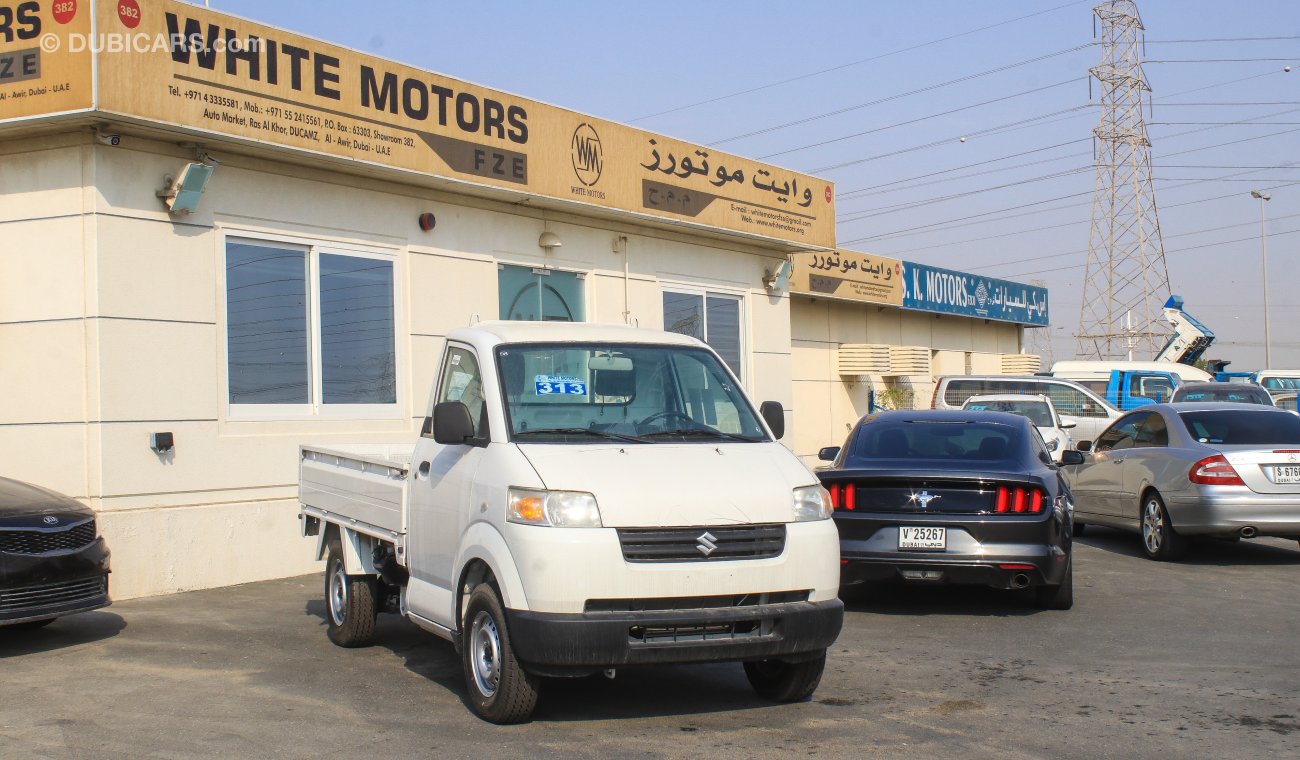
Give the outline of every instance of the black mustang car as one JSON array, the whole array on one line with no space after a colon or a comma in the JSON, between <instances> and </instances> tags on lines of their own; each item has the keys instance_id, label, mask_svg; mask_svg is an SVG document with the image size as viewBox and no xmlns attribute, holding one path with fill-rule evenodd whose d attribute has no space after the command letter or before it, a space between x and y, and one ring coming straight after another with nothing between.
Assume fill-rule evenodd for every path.
<instances>
[{"instance_id":1,"label":"black mustang car","mask_svg":"<svg viewBox=\"0 0 1300 760\"><path fill-rule=\"evenodd\" d=\"M1072 498L1059 470L1029 419L1004 413L947 411L896 411L869 416L860 421L841 448L822 449L820 458L834 463L817 473L831 496L841 541L842 587L848 590L861 583L893 580L984 585L1007 589L1030 589L1039 607L1068 610L1072 605ZM1066 451L1068 464L1082 455Z\"/></svg>"},{"instance_id":2,"label":"black mustang car","mask_svg":"<svg viewBox=\"0 0 1300 760\"><path fill-rule=\"evenodd\" d=\"M6 478L0 478L0 629L39 628L64 615L92 610L108 605L109 549L98 535L94 512L70 498L48 490Z\"/></svg>"}]
</instances>

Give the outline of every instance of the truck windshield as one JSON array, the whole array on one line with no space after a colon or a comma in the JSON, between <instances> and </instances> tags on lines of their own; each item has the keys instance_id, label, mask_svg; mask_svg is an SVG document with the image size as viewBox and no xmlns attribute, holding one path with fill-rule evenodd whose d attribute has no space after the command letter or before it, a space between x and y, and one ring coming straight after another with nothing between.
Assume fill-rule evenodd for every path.
<instances>
[{"instance_id":1,"label":"truck windshield","mask_svg":"<svg viewBox=\"0 0 1300 760\"><path fill-rule=\"evenodd\" d=\"M719 361L709 351L689 347L648 345L514 344L497 348L497 358L511 438L518 442L583 443L604 439L626 444L674 442L713 443L720 441L764 442L768 438L746 398Z\"/></svg>"}]
</instances>

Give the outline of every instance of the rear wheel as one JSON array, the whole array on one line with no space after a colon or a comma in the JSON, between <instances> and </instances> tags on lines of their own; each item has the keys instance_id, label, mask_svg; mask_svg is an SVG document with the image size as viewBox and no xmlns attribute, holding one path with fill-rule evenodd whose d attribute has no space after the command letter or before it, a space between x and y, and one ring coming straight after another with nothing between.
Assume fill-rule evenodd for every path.
<instances>
[{"instance_id":1,"label":"rear wheel","mask_svg":"<svg viewBox=\"0 0 1300 760\"><path fill-rule=\"evenodd\" d=\"M1144 551L1148 558L1159 561L1173 561L1181 557L1186 552L1186 539L1175 531L1163 501L1157 492L1151 491L1143 498L1141 509L1141 534Z\"/></svg>"},{"instance_id":2,"label":"rear wheel","mask_svg":"<svg viewBox=\"0 0 1300 760\"><path fill-rule=\"evenodd\" d=\"M782 702L796 702L811 696L819 685L825 667L826 655L823 650L819 656L811 660L800 662L787 662L779 660L765 660L744 662L744 670L751 685L760 696L773 701Z\"/></svg>"},{"instance_id":3,"label":"rear wheel","mask_svg":"<svg viewBox=\"0 0 1300 760\"><path fill-rule=\"evenodd\" d=\"M526 671L515 657L499 596L491 584L484 583L474 588L467 603L462 624L462 664L470 704L475 713L486 720L498 724L520 723L529 719L538 701L540 678Z\"/></svg>"},{"instance_id":4,"label":"rear wheel","mask_svg":"<svg viewBox=\"0 0 1300 760\"><path fill-rule=\"evenodd\" d=\"M373 643L376 618L376 602L377 592L375 578L368 576L351 576L347 574L340 542L332 538L329 544L325 582L328 634L331 641L342 647L364 647Z\"/></svg>"},{"instance_id":5,"label":"rear wheel","mask_svg":"<svg viewBox=\"0 0 1300 760\"><path fill-rule=\"evenodd\" d=\"M1037 587L1034 591L1036 606L1043 609L1062 610L1072 609L1073 602L1072 559L1067 560L1067 565L1063 581L1058 585Z\"/></svg>"}]
</instances>

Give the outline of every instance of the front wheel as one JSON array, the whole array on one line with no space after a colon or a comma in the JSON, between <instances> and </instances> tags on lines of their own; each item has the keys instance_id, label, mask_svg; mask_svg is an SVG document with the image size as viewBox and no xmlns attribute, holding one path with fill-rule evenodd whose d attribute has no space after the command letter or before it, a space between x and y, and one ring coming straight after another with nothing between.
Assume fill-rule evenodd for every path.
<instances>
[{"instance_id":1,"label":"front wheel","mask_svg":"<svg viewBox=\"0 0 1300 760\"><path fill-rule=\"evenodd\" d=\"M462 661L469 702L474 712L484 719L497 724L511 724L524 722L530 718L539 697L540 678L526 671L516 658L506 626L502 603L495 589L490 584L480 584L471 592L462 623Z\"/></svg>"},{"instance_id":2,"label":"front wheel","mask_svg":"<svg viewBox=\"0 0 1300 760\"><path fill-rule=\"evenodd\" d=\"M764 698L778 702L796 702L811 696L818 687L824 671L826 660L826 654L824 650L815 659L799 662L788 662L777 660L748 661L744 663L744 669L747 677L755 691Z\"/></svg>"},{"instance_id":3,"label":"front wheel","mask_svg":"<svg viewBox=\"0 0 1300 760\"><path fill-rule=\"evenodd\" d=\"M1160 561L1172 561L1181 557L1186 551L1186 539L1178 534L1174 528L1162 499L1156 492L1152 491L1143 499L1141 510L1141 533L1144 552L1148 558Z\"/></svg>"},{"instance_id":4,"label":"front wheel","mask_svg":"<svg viewBox=\"0 0 1300 760\"><path fill-rule=\"evenodd\" d=\"M334 644L344 647L364 647L373 643L377 613L376 606L377 589L374 578L367 576L351 576L347 574L340 542L334 538L329 545L325 583L325 591L327 612L328 636Z\"/></svg>"}]
</instances>

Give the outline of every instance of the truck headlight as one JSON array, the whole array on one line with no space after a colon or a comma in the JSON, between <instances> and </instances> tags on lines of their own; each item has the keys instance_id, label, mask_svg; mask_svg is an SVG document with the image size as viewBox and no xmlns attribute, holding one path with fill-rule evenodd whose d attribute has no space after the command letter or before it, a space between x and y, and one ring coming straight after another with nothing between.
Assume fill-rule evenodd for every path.
<instances>
[{"instance_id":1,"label":"truck headlight","mask_svg":"<svg viewBox=\"0 0 1300 760\"><path fill-rule=\"evenodd\" d=\"M831 518L833 510L829 495L824 487L818 485L793 489L793 509L795 522L822 520Z\"/></svg>"},{"instance_id":2,"label":"truck headlight","mask_svg":"<svg viewBox=\"0 0 1300 760\"><path fill-rule=\"evenodd\" d=\"M516 488L510 488L508 492L507 521L531 525L588 528L603 526L595 497L591 493L564 491L552 491Z\"/></svg>"}]
</instances>

